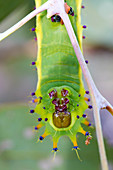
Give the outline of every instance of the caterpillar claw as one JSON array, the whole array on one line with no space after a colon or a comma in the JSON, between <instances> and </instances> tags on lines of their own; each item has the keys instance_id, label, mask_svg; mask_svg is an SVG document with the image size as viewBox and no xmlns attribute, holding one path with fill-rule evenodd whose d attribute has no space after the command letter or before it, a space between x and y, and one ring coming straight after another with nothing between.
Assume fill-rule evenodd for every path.
<instances>
[{"instance_id":1,"label":"caterpillar claw","mask_svg":"<svg viewBox=\"0 0 113 170\"><path fill-rule=\"evenodd\" d=\"M79 146L75 146L71 149L77 152L76 153L76 154L79 160L82 161L80 158L78 151L79 150L81 149L77 147Z\"/></svg>"}]
</instances>

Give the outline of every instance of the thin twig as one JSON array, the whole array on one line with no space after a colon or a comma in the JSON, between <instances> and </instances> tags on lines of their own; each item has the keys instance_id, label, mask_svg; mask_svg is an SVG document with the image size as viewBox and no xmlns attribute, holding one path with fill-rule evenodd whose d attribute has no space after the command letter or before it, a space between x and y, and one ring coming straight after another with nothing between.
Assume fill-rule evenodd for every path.
<instances>
[{"instance_id":1,"label":"thin twig","mask_svg":"<svg viewBox=\"0 0 113 170\"><path fill-rule=\"evenodd\" d=\"M45 10L47 10L49 2L48 1L41 6L33 11L21 20L13 26L4 32L2 33L0 33L0 41L1 41L17 30L30 20L34 17L39 13Z\"/></svg>"},{"instance_id":2,"label":"thin twig","mask_svg":"<svg viewBox=\"0 0 113 170\"><path fill-rule=\"evenodd\" d=\"M85 78L89 88L92 100L94 112L94 117L95 121L96 131L98 143L100 156L102 169L104 170L108 170L108 165L105 151L103 138L101 124L99 111L100 109L100 107L102 107L98 101L102 100L101 101L101 103L104 99L101 95L97 89L91 76L86 64L83 56L78 43L76 38L72 27L69 19L67 15L68 14L64 14L60 16L62 17L62 18L67 30L69 36L75 52L78 59L79 63L81 67ZM107 103L108 105L108 102Z\"/></svg>"}]
</instances>

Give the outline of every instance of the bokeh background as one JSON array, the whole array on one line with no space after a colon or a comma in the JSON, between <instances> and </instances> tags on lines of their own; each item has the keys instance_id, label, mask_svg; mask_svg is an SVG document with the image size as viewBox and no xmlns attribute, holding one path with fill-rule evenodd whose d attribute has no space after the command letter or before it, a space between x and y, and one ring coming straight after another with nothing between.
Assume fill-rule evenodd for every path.
<instances>
[{"instance_id":1,"label":"bokeh background","mask_svg":"<svg viewBox=\"0 0 113 170\"><path fill-rule=\"evenodd\" d=\"M90 145L86 146L84 143L85 137L80 134L78 135L79 145L81 149L79 152L82 162L78 160L76 153L72 149L73 145L67 137L62 137L58 144L60 152L58 152L54 161L53 162L52 141L50 137L48 137L41 143L37 141L38 136L42 133L44 129L41 130L37 133L33 131L33 126L37 125L36 119L36 115L32 116L29 112L29 109L35 107L28 101L32 100L29 96L30 92L35 91L37 80L37 75L34 67L30 66L31 62L36 60L37 50L37 42L34 40L35 34L29 30L35 26L35 18L34 18L17 31L0 43L0 170L58 170L75 170L73 169L82 170L86 170L90 169L95 170L100 170L100 161L95 131L95 127L90 129L93 135L93 139ZM89 0L83 1L83 5L85 5L85 9L82 9L82 24L86 24L89 28L82 33L87 37L83 42L84 54L85 58L89 60L89 64L88 66L96 84L101 93L113 104L113 0ZM0 32L4 31L14 24L27 14L32 11L35 5L33 0L17 0L19 1L11 0L0 0ZM102 111L100 112L107 156L109 164L109 169L113 170L113 118L108 111ZM88 111L89 118L94 125L93 117L93 113ZM87 88L86 84L85 82L86 90Z\"/></svg>"}]
</instances>

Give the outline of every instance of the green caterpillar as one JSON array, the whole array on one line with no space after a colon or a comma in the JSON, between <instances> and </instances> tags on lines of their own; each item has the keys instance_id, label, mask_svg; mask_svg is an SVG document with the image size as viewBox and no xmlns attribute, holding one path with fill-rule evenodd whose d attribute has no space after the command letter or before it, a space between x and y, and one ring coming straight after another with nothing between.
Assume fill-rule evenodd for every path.
<instances>
[{"instance_id":1,"label":"green caterpillar","mask_svg":"<svg viewBox=\"0 0 113 170\"><path fill-rule=\"evenodd\" d=\"M91 135L87 132L82 129L81 122L88 126L92 125L86 120L87 116L85 113L85 109L93 107L91 105L87 105L85 100L89 100L84 97L85 93L88 94L89 92L84 90L84 86L82 80L82 72L68 35L65 26L61 24L61 18L56 15L52 17L52 21L46 17L47 12L45 11L37 15L36 22L36 28L35 30L37 35L38 43L38 56L37 61L32 63L33 65L35 64L38 71L38 83L36 92L31 95L38 97L34 99L33 102L37 103L35 110L30 110L31 113L37 113L41 116L38 118L39 124L35 128L36 131L43 126L45 126L45 132L39 138L39 140L43 140L46 136L51 135L53 140L53 150L55 153L58 149L57 144L61 136L66 135L70 138L73 144L73 149L77 151L78 147L76 138L78 131L86 136L86 144L89 144L91 139ZM80 18L81 6L82 0L67 0L68 8L71 8L68 12L70 20L81 49L82 51L82 31L84 27L81 26L81 16ZM45 0L35 0L36 4L36 8L37 8L47 1ZM55 20L57 22L51 22Z\"/></svg>"}]
</instances>

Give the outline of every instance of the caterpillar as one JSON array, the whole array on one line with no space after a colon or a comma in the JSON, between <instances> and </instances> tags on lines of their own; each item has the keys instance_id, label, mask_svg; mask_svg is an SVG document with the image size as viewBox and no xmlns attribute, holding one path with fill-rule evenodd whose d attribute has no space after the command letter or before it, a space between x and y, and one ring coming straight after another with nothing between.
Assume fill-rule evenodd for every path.
<instances>
[{"instance_id":1,"label":"caterpillar","mask_svg":"<svg viewBox=\"0 0 113 170\"><path fill-rule=\"evenodd\" d=\"M76 137L78 132L79 132L86 136L85 144L88 145L91 139L91 134L83 129L81 125L82 123L88 126L92 125L86 120L87 116L85 113L86 108L92 109L92 105L87 105L85 101L89 102L91 99L84 97L85 93L88 95L90 91L92 101L94 113L95 124L100 156L102 169L108 169L108 165L105 151L101 125L100 117L99 113L101 109L107 109L113 116L113 107L101 94L97 88L92 78L88 68L86 64L88 64L87 59L85 62L82 52L82 38L85 39L85 36L82 36L82 30L88 27L85 25L81 26L81 19L80 15L81 9L85 6L81 6L82 0L68 1L64 3L64 0L48 0L47 2L39 0L35 0L36 4L36 9L26 16L12 27L0 34L0 41L1 41L21 27L27 22L31 19L38 14L36 18L36 27L31 30L36 32L37 36L34 40L38 40L38 56L37 61L31 63L36 66L36 70L38 71L38 82L36 92L31 92L31 97L35 96L32 103L36 103L36 108L29 111L32 115L35 112L41 115L38 119L38 124L35 128L36 131L45 125L45 132L38 138L41 142L46 136L51 135L53 140L53 151L55 154L57 150L58 152L57 144L59 140L63 135L67 135L71 140L73 144L73 150L75 150L79 159L78 151L79 147L78 146ZM82 73L83 73L89 89L89 91L85 91L84 86L82 80ZM45 18L47 9L47 18Z\"/></svg>"},{"instance_id":2,"label":"caterpillar","mask_svg":"<svg viewBox=\"0 0 113 170\"><path fill-rule=\"evenodd\" d=\"M36 131L45 125L45 132L38 138L41 142L46 136L51 135L53 142L53 152L59 151L57 145L60 137L64 135L68 136L71 140L73 144L73 148L76 152L79 147L77 143L77 133L79 132L86 136L85 144L88 145L91 139L91 134L83 129L81 125L82 123L88 126L92 125L86 119L88 118L84 111L88 108L91 110L92 106L87 104L86 101L90 101L90 99L84 97L85 93L88 94L90 93L84 89L82 78L82 73L81 68L78 61L69 38L65 27L60 16L56 15L53 16L49 19L46 18L46 11L44 11L38 15L37 14L36 21L36 26L35 31L37 36L38 44L38 56L36 61L31 63L37 67L38 81L36 92L31 93L32 96L35 96L32 103L36 103L36 108L31 110L30 109L30 113L35 113L39 114L38 122L39 122L35 128ZM81 18L80 14L82 5L82 0L67 0L65 4L65 9L68 14L76 36L80 46L82 51L82 30L87 27L81 25ZM35 0L36 8L42 5L42 4L47 1L43 0Z\"/></svg>"}]
</instances>

